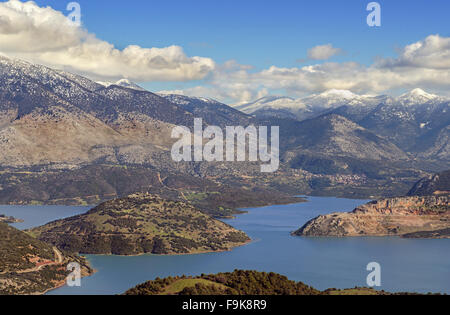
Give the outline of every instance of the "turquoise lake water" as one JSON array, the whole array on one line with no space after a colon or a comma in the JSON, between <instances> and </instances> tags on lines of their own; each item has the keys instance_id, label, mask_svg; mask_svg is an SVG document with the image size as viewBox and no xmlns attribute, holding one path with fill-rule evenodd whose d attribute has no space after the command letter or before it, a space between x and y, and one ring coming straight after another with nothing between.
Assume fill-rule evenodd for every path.
<instances>
[{"instance_id":1,"label":"turquoise lake water","mask_svg":"<svg viewBox=\"0 0 450 315\"><path fill-rule=\"evenodd\" d=\"M450 294L450 240L431 240L403 239L394 237L384 238L310 238L294 237L289 234L317 215L340 211L349 211L367 201L322 197L308 197L309 202L305 203L250 209L248 214L240 215L235 220L225 220L231 225L246 232L254 241L250 244L224 253L212 253L197 255L171 256L161 256L149 255L130 257L89 255L88 259L98 272L90 277L82 279L82 286L78 288L63 287L48 294L119 294L140 283L160 277L180 275L195 275L231 271L235 269L246 269L277 272L297 281L302 281L319 289L334 288L349 288L357 286L366 286L367 264L371 262L378 262L381 266L382 286L377 289L391 291L438 292ZM18 218L25 219L24 223L14 225L20 228L26 228L42 224L55 219L85 212L89 209L85 207L30 207L0 206L0 214L12 215Z\"/></svg>"}]
</instances>

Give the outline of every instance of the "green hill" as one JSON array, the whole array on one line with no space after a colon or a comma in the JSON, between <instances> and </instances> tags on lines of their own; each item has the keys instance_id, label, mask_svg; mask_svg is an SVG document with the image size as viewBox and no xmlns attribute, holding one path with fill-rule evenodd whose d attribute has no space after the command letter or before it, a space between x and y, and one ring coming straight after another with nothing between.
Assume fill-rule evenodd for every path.
<instances>
[{"instance_id":1,"label":"green hill","mask_svg":"<svg viewBox=\"0 0 450 315\"><path fill-rule=\"evenodd\" d=\"M146 282L135 287L125 292L124 295L240 295L244 296L265 295L415 295L415 293L391 293L383 291L378 291L374 289L357 287L349 289L337 289L333 288L322 291L316 289L301 282L297 282L290 280L286 277L272 272L268 273L264 272L253 271L235 270L234 272L228 273L220 273L212 275L203 275L195 277L189 277L185 276L177 277L170 277Z\"/></svg>"},{"instance_id":2,"label":"green hill","mask_svg":"<svg viewBox=\"0 0 450 315\"><path fill-rule=\"evenodd\" d=\"M269 273L253 271L247 271L237 270L231 273L221 273L214 275L204 275L197 277L171 277L147 282L127 291L125 295L317 295L322 292L300 282L291 281L284 276L274 273Z\"/></svg>"},{"instance_id":3,"label":"green hill","mask_svg":"<svg viewBox=\"0 0 450 315\"><path fill-rule=\"evenodd\" d=\"M99 205L85 214L53 222L29 231L30 235L71 252L91 254L137 255L146 253L161 254L181 254L198 253L229 250L234 247L242 245L249 241L248 235L203 213L192 205L188 203L166 200L154 195L146 194L135 194L124 198L108 201Z\"/></svg>"}]
</instances>

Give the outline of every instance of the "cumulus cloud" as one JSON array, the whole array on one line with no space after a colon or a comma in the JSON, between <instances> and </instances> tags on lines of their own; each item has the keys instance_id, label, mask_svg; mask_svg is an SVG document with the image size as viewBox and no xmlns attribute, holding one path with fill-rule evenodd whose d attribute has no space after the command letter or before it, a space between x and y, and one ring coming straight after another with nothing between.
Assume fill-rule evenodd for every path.
<instances>
[{"instance_id":1,"label":"cumulus cloud","mask_svg":"<svg viewBox=\"0 0 450 315\"><path fill-rule=\"evenodd\" d=\"M395 59L390 59L380 60L378 64L379 67L393 68L394 67L411 67L433 69L450 69L450 37L442 37L438 35L429 35L426 39L407 46L401 51L399 57Z\"/></svg>"},{"instance_id":2,"label":"cumulus cloud","mask_svg":"<svg viewBox=\"0 0 450 315\"><path fill-rule=\"evenodd\" d=\"M143 48L135 45L131 45L122 50L117 49L111 44L98 38L84 29L77 26L60 12L48 7L40 7L33 2L22 2L18 0L11 0L7 2L0 3L0 51L10 56L20 58L47 65L72 71L98 79L114 80L125 77L137 81L180 81L204 79L215 67L214 61L210 58L198 57L188 57L180 46L173 46L162 48Z\"/></svg>"},{"instance_id":3,"label":"cumulus cloud","mask_svg":"<svg viewBox=\"0 0 450 315\"><path fill-rule=\"evenodd\" d=\"M314 47L308 51L308 59L325 61L319 64L288 68L274 66L258 71L249 65L242 65L232 60L218 66L211 58L187 56L181 47L147 48L131 45L121 50L71 22L64 14L49 7L40 7L34 2L22 2L18 0L12 0L0 3L0 53L37 63L74 72L100 81L115 81L124 77L137 82L203 80L201 85L175 92L190 95L212 97L228 103L238 104L248 102L276 91L295 97L299 97L331 89L350 90L356 93L374 94L396 89L403 89L419 87L433 91L448 92L450 85L450 37L431 35L424 39L403 47L395 58L380 58L369 66L353 62L332 62L326 61L334 55L342 53L341 49L333 47L331 44Z\"/></svg>"},{"instance_id":4,"label":"cumulus cloud","mask_svg":"<svg viewBox=\"0 0 450 315\"><path fill-rule=\"evenodd\" d=\"M437 35L430 35L425 39L404 47L396 58L377 59L372 65L368 66L354 62L329 62L301 67L284 68L275 66L256 72L249 71L234 64L235 71L224 71L218 68L209 79L208 84L200 87L187 89L183 92L189 96L199 92L236 104L245 103L256 99L268 91L285 91L285 94L295 97L301 97L313 93L319 93L330 89L347 90L361 94L377 94L396 89L409 89L419 87L444 94L450 88L450 38Z\"/></svg>"},{"instance_id":5,"label":"cumulus cloud","mask_svg":"<svg viewBox=\"0 0 450 315\"><path fill-rule=\"evenodd\" d=\"M308 50L308 54L307 55L309 59L314 60L327 60L334 56L341 54L342 54L342 50L340 48L336 48L331 45L333 44L328 44L326 45L322 45L316 46Z\"/></svg>"}]
</instances>

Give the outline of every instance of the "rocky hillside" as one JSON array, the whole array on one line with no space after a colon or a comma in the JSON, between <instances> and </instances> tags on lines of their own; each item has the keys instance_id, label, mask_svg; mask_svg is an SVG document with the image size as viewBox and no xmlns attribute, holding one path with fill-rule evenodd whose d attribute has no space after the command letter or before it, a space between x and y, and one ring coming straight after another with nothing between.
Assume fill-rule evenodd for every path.
<instances>
[{"instance_id":1,"label":"rocky hillside","mask_svg":"<svg viewBox=\"0 0 450 315\"><path fill-rule=\"evenodd\" d=\"M168 201L149 194L135 194L125 198L112 200L99 205L85 214L53 222L29 231L30 234L41 240L59 247L70 252L93 254L137 255L146 253L161 254L181 254L198 253L229 250L234 247L246 244L250 240L245 234L220 221L214 219L206 215L190 204L181 202Z\"/></svg>"},{"instance_id":2,"label":"rocky hillside","mask_svg":"<svg viewBox=\"0 0 450 315\"><path fill-rule=\"evenodd\" d=\"M197 118L202 118L210 124L222 127L238 125L241 126L248 126L252 121L252 117L236 109L212 99L196 97L189 97L181 95L171 94L161 94L160 96L184 109Z\"/></svg>"},{"instance_id":3,"label":"rocky hillside","mask_svg":"<svg viewBox=\"0 0 450 315\"><path fill-rule=\"evenodd\" d=\"M386 199L371 202L361 206L349 213L336 213L315 218L306 224L293 234L299 236L326 236L337 237L360 236L392 236L397 235L401 236L413 234L418 238L421 234L428 237L449 237L444 234L439 234L450 227L450 208L449 203L450 195L440 195L442 196L405 197Z\"/></svg>"},{"instance_id":4,"label":"rocky hillside","mask_svg":"<svg viewBox=\"0 0 450 315\"><path fill-rule=\"evenodd\" d=\"M413 196L439 195L444 194L450 194L450 170L444 172L430 176L421 180L415 184L413 188L409 191L408 195Z\"/></svg>"},{"instance_id":5,"label":"rocky hillside","mask_svg":"<svg viewBox=\"0 0 450 315\"><path fill-rule=\"evenodd\" d=\"M15 217L10 216L0 215L0 223L7 223L5 224L18 223L23 222L23 220L14 218Z\"/></svg>"},{"instance_id":6,"label":"rocky hillside","mask_svg":"<svg viewBox=\"0 0 450 315\"><path fill-rule=\"evenodd\" d=\"M37 165L56 165L67 168L88 163L105 162L120 164L151 164L151 161L157 159L156 155L170 147L173 142L170 137L174 124L191 125L194 117L188 112L161 97L149 92L126 88L115 85L105 87L82 77L17 60L0 57L0 150L5 153L0 156L0 165L12 167L29 167Z\"/></svg>"},{"instance_id":7,"label":"rocky hillside","mask_svg":"<svg viewBox=\"0 0 450 315\"><path fill-rule=\"evenodd\" d=\"M34 238L23 232L0 222L0 294L40 294L64 284L68 273L66 269L67 264L73 262L78 262L82 267L82 275L86 276L93 272L84 260L77 256L68 254L60 250Z\"/></svg>"},{"instance_id":8,"label":"rocky hillside","mask_svg":"<svg viewBox=\"0 0 450 315\"><path fill-rule=\"evenodd\" d=\"M312 153L333 156L341 156L352 157L360 159L385 160L407 160L409 156L395 145L383 138L340 115L330 114L304 121L297 124L295 132L283 134L287 151L290 152Z\"/></svg>"}]
</instances>

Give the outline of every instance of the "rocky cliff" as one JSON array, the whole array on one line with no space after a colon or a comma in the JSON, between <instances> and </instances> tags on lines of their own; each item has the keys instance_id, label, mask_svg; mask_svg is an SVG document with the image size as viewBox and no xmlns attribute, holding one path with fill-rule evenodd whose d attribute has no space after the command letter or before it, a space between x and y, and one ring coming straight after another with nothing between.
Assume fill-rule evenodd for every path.
<instances>
[{"instance_id":1,"label":"rocky cliff","mask_svg":"<svg viewBox=\"0 0 450 315\"><path fill-rule=\"evenodd\" d=\"M450 195L442 195L438 196L416 196L385 199L371 202L361 206L348 213L335 213L328 215L317 217L292 234L300 236L326 236L339 237L362 236L394 236L415 235L413 237L434 237L432 238L445 237L438 231L444 231L450 227L450 208L448 203Z\"/></svg>"}]
</instances>

